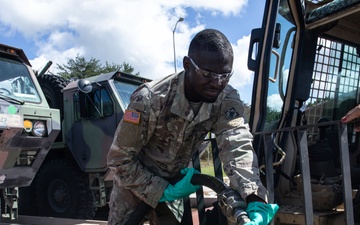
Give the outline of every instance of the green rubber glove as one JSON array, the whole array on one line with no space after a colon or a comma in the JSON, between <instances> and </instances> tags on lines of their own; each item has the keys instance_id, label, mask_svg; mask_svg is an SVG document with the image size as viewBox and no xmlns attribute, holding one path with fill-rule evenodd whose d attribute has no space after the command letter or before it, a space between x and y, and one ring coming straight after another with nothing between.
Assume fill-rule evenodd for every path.
<instances>
[{"instance_id":1,"label":"green rubber glove","mask_svg":"<svg viewBox=\"0 0 360 225\"><path fill-rule=\"evenodd\" d=\"M247 207L245 211L247 212L249 218L252 221L243 225L268 225L271 221L279 208L280 207L276 204L266 204L262 202L250 202Z\"/></svg>"},{"instance_id":2,"label":"green rubber glove","mask_svg":"<svg viewBox=\"0 0 360 225\"><path fill-rule=\"evenodd\" d=\"M198 171L193 168L185 168L181 170L181 174L185 175L183 178L174 185L169 184L165 190L162 196L159 201L159 202L172 201L186 197L198 190L201 187L198 185L193 186L190 182L194 173L199 173Z\"/></svg>"}]
</instances>

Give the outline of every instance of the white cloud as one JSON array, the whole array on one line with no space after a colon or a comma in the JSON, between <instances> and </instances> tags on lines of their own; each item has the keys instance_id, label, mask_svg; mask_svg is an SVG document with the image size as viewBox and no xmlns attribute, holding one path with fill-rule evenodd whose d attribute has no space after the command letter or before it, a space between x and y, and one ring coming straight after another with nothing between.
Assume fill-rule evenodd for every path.
<instances>
[{"instance_id":1,"label":"white cloud","mask_svg":"<svg viewBox=\"0 0 360 225\"><path fill-rule=\"evenodd\" d=\"M248 69L247 64L248 51L250 39L250 34L249 36L245 36L238 40L236 44L237 45L233 45L234 53L234 74L232 78L231 79L231 84L235 87L242 87L252 82L253 74L253 72Z\"/></svg>"},{"instance_id":2,"label":"white cloud","mask_svg":"<svg viewBox=\"0 0 360 225\"><path fill-rule=\"evenodd\" d=\"M272 109L280 112L282 108L283 102L279 94L273 94L269 96L268 95L267 104L271 109Z\"/></svg>"},{"instance_id":3,"label":"white cloud","mask_svg":"<svg viewBox=\"0 0 360 225\"><path fill-rule=\"evenodd\" d=\"M218 16L226 16L239 15L247 4L247 0L231 0L223 1L219 4L219 0L196 0L192 1L178 0L171 1L165 0L155 0L151 1L141 0L83 0L79 1L65 0L34 0L20 1L0 0L0 31L8 36L20 34L26 39L34 42L36 46L36 57L30 60L35 69L42 68L50 59L55 65L49 69L55 72L56 64L65 64L69 58L73 58L77 55L83 56L88 59L92 57L105 62L120 64L126 62L133 66L136 72L140 71L141 75L152 79L163 76L174 72L173 59L173 36L172 32L175 24L179 17L184 17L185 21L178 23L175 37L178 71L182 69L182 56L186 55L188 45L194 34L205 28L205 24L201 23L201 19L195 25L186 20L187 7L197 10L199 19L203 10ZM246 61L249 35L233 43L235 53L234 76L230 83L235 87L241 87L251 82L251 72L247 70Z\"/></svg>"}]
</instances>

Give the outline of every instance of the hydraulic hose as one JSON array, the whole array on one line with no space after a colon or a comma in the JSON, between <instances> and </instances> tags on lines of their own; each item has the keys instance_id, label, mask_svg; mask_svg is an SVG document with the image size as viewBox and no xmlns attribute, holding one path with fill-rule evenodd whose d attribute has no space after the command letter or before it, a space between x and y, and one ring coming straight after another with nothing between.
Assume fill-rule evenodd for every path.
<instances>
[{"instance_id":1,"label":"hydraulic hose","mask_svg":"<svg viewBox=\"0 0 360 225\"><path fill-rule=\"evenodd\" d=\"M191 183L194 185L200 185L205 186L211 189L217 193L217 194L220 193L228 188L228 186L221 180L215 177L209 175L203 174L194 174L191 180Z\"/></svg>"},{"instance_id":2,"label":"hydraulic hose","mask_svg":"<svg viewBox=\"0 0 360 225\"><path fill-rule=\"evenodd\" d=\"M215 177L203 174L194 174L190 182L194 185L200 185L205 186L211 189L217 193L217 194L221 193L227 189L229 189L229 187L221 180ZM151 208L149 205L144 202L141 202L136 209L131 215L129 219L125 224L126 225L137 225L144 219L146 214ZM250 221L248 218L246 213L241 209L236 209L235 207L234 212L234 217L237 218L237 222L239 225Z\"/></svg>"}]
</instances>

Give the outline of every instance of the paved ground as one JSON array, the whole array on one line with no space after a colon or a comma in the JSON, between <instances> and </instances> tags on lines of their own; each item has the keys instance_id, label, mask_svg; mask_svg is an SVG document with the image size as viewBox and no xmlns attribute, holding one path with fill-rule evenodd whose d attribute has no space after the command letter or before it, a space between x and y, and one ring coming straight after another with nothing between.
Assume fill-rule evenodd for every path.
<instances>
[{"instance_id":1,"label":"paved ground","mask_svg":"<svg viewBox=\"0 0 360 225\"><path fill-rule=\"evenodd\" d=\"M0 221L0 225L107 225L107 221L91 220L85 220L69 219L59 218L45 217L41 217L25 216L19 215L19 216L16 220L8 221Z\"/></svg>"}]
</instances>

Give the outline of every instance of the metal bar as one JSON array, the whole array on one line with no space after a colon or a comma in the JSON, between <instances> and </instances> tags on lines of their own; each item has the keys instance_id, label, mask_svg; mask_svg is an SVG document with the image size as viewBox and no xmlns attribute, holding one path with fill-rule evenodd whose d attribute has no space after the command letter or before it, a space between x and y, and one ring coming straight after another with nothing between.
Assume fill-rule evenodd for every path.
<instances>
[{"instance_id":1,"label":"metal bar","mask_svg":"<svg viewBox=\"0 0 360 225\"><path fill-rule=\"evenodd\" d=\"M340 152L341 160L342 175L343 179L342 181L343 187L344 200L344 204L346 216L346 220L348 225L353 225L354 223L353 205L352 194L351 176L350 171L350 163L349 154L347 134L347 126L344 124L339 124L338 127L338 135Z\"/></svg>"},{"instance_id":2,"label":"metal bar","mask_svg":"<svg viewBox=\"0 0 360 225\"><path fill-rule=\"evenodd\" d=\"M310 169L308 153L307 134L306 130L304 130L296 129L296 131L298 139L298 144L300 152L301 167L302 175L303 191L304 201L305 199L304 205L305 219L306 225L313 225L314 223L313 212L312 195L311 184L310 173Z\"/></svg>"},{"instance_id":3,"label":"metal bar","mask_svg":"<svg viewBox=\"0 0 360 225\"><path fill-rule=\"evenodd\" d=\"M219 156L219 151L215 137L210 140L211 141L212 151L213 160L215 177L221 180L223 180L222 168L222 164L220 159ZM219 207L218 209L219 221L219 225L228 225L226 217L223 215Z\"/></svg>"},{"instance_id":4,"label":"metal bar","mask_svg":"<svg viewBox=\"0 0 360 225\"><path fill-rule=\"evenodd\" d=\"M274 145L272 139L272 134L266 134L268 135L264 135L265 149L265 159L266 183L266 187L268 191L269 194L268 199L268 203L274 203L274 183L273 164L273 151ZM271 221L270 225L274 225L274 221Z\"/></svg>"},{"instance_id":5,"label":"metal bar","mask_svg":"<svg viewBox=\"0 0 360 225\"><path fill-rule=\"evenodd\" d=\"M219 180L223 180L222 168L222 164L220 159L219 156L219 152L216 140L217 139L213 138L209 141L211 141L212 151L213 160L214 168L215 177L221 179Z\"/></svg>"},{"instance_id":6,"label":"metal bar","mask_svg":"<svg viewBox=\"0 0 360 225\"><path fill-rule=\"evenodd\" d=\"M273 152L272 152L274 145L270 134L266 134L268 135L264 135L265 149L265 156L266 180L266 187L269 193L268 199L269 203L273 203L274 201L274 185L273 166Z\"/></svg>"},{"instance_id":7,"label":"metal bar","mask_svg":"<svg viewBox=\"0 0 360 225\"><path fill-rule=\"evenodd\" d=\"M278 132L291 131L298 130L302 130L315 127L319 127L319 124L317 123L315 124L310 124L293 127L285 127L280 129L272 130L267 130L259 132L252 133L254 134L252 135L267 134L271 134L275 132L280 133ZM323 122L322 121L321 126L333 125L337 125L343 122L340 121L342 120L338 120L336 121Z\"/></svg>"},{"instance_id":8,"label":"metal bar","mask_svg":"<svg viewBox=\"0 0 360 225\"><path fill-rule=\"evenodd\" d=\"M187 197L183 199L184 203L184 213L181 224L185 224L188 225L193 224L192 215L190 200L190 199L191 198Z\"/></svg>"},{"instance_id":9,"label":"metal bar","mask_svg":"<svg viewBox=\"0 0 360 225\"><path fill-rule=\"evenodd\" d=\"M203 188L201 188L196 191L196 194L197 208L198 212L199 224L202 225L206 224L206 217L205 210L204 195ZM201 172L201 168L200 161L199 152L197 152L193 159L193 167L200 172Z\"/></svg>"}]
</instances>

